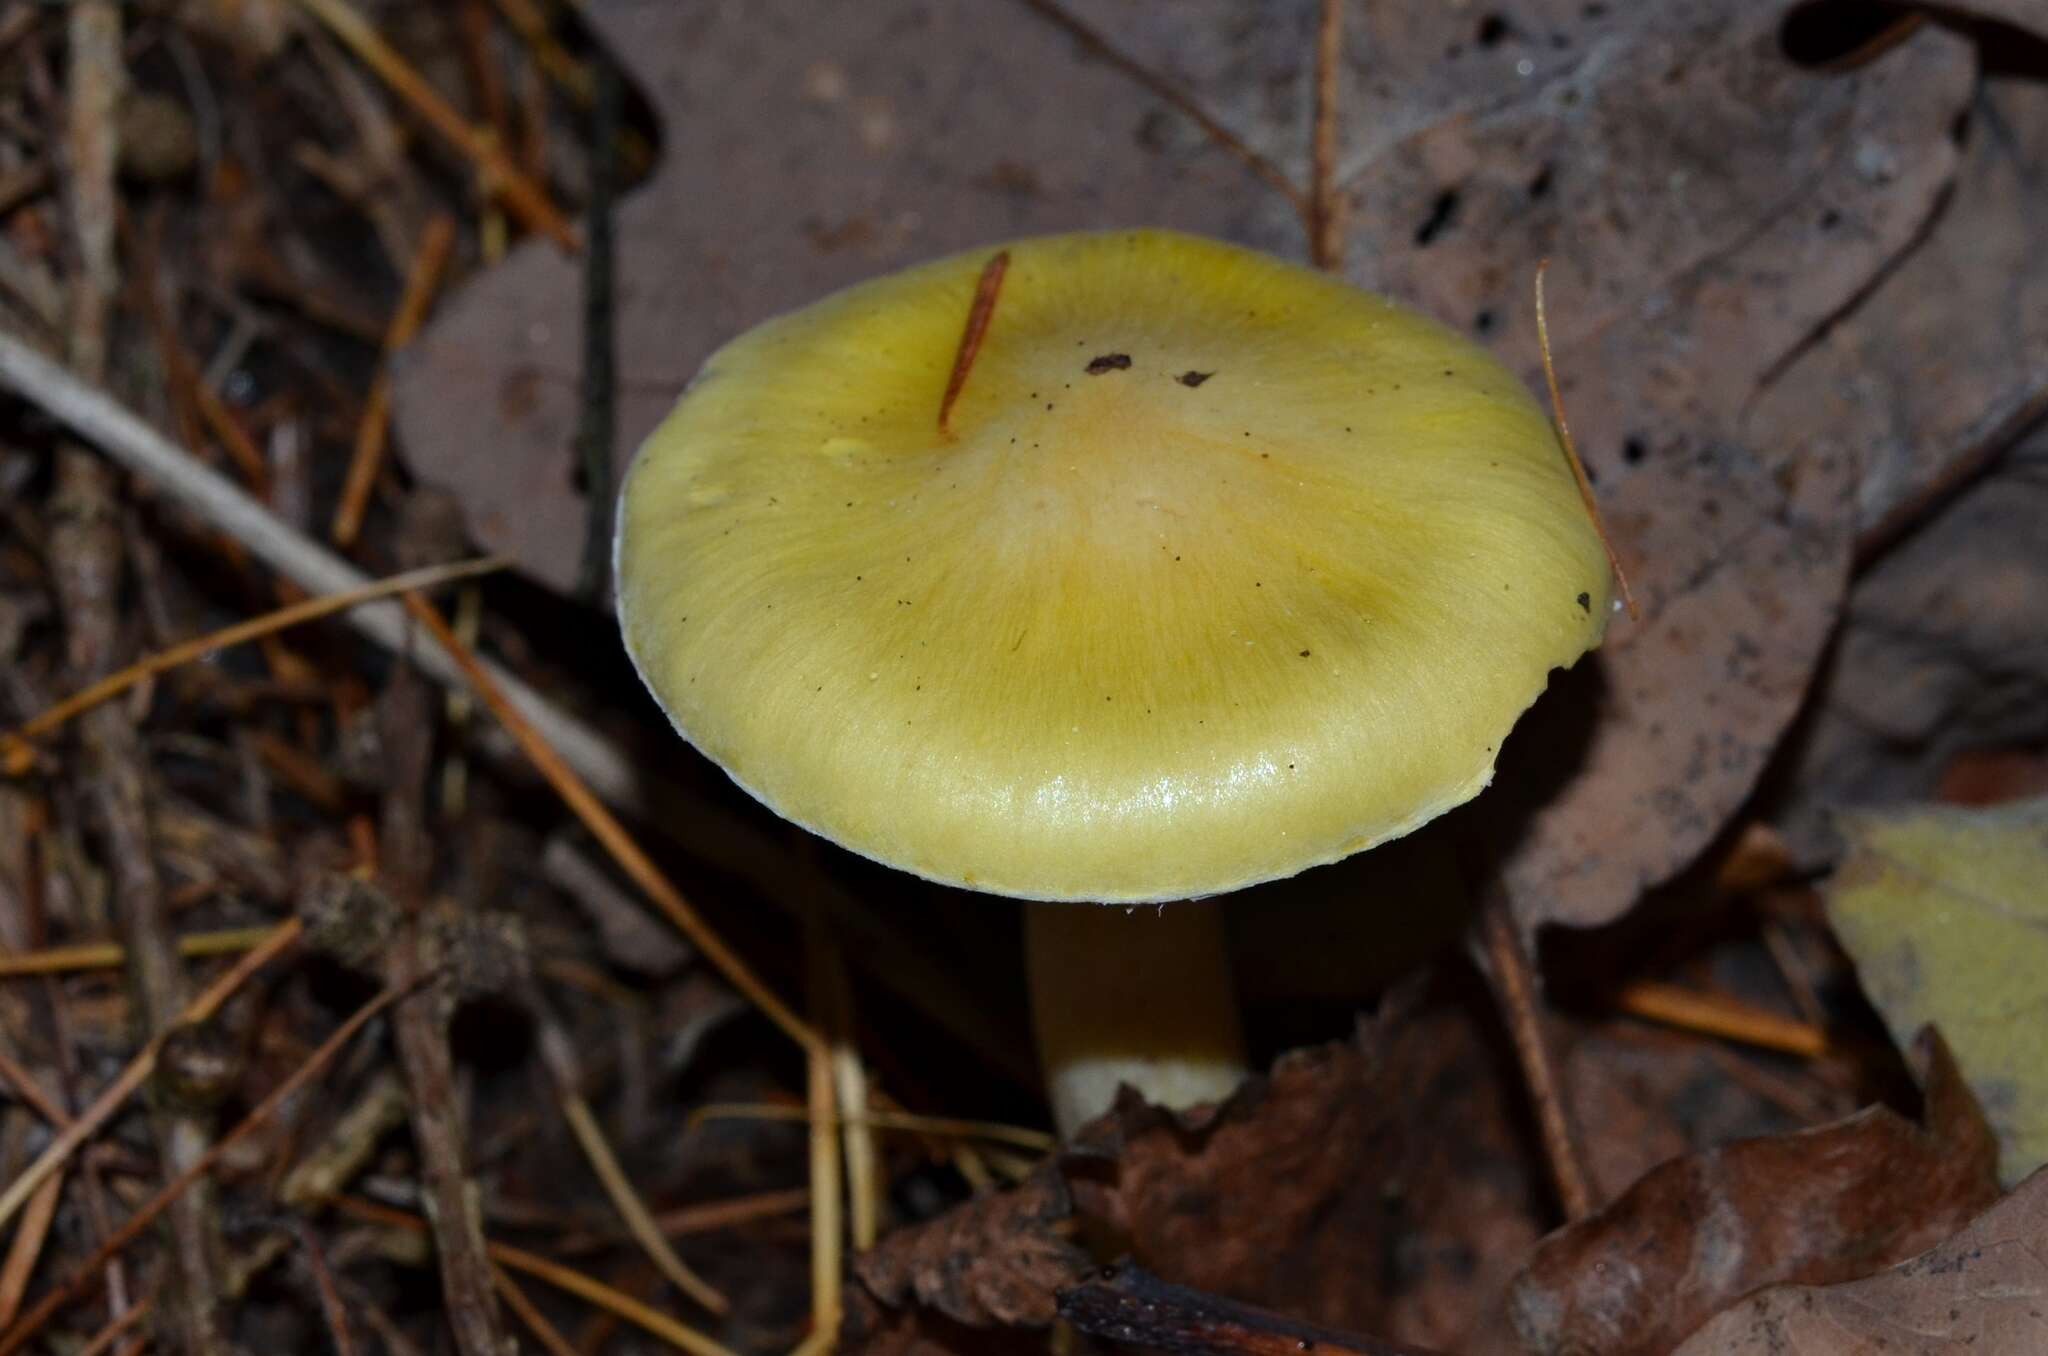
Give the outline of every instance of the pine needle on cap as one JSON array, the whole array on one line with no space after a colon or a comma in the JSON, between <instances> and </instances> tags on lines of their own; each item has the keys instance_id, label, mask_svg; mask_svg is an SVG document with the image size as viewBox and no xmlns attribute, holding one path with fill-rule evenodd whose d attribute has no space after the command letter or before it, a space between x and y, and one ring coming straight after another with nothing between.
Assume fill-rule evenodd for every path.
<instances>
[{"instance_id":1,"label":"pine needle on cap","mask_svg":"<svg viewBox=\"0 0 2048 1356\"><path fill-rule=\"evenodd\" d=\"M1536 322L1543 367L1553 408L1555 426L1587 511L1601 542L1631 621L1641 621L1641 615L1613 543L1607 531L1589 480L1577 451L1566 421L1549 342L1544 297L1544 280L1550 261L1545 257L1537 266L1534 285Z\"/></svg>"}]
</instances>

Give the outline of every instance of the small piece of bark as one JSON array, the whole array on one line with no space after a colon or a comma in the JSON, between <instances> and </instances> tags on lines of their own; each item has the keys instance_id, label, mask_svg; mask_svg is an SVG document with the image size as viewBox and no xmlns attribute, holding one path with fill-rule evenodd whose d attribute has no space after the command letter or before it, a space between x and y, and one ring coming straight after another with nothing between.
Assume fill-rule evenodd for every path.
<instances>
[{"instance_id":1,"label":"small piece of bark","mask_svg":"<svg viewBox=\"0 0 2048 1356\"><path fill-rule=\"evenodd\" d=\"M1324 1328L1266 1310L1164 1282L1128 1262L1059 1293L1059 1315L1080 1331L1126 1344L1189 1356L1279 1356L1283 1353L1315 1353L1319 1356L1440 1356L1429 1349Z\"/></svg>"},{"instance_id":2,"label":"small piece of bark","mask_svg":"<svg viewBox=\"0 0 2048 1356\"><path fill-rule=\"evenodd\" d=\"M1055 1319L1054 1293L1088 1274L1093 1265L1087 1254L1069 1239L1074 1204L1057 1166L1047 1161L1019 1188L981 1197L923 1225L897 1231L854 1262L856 1275L871 1294L890 1305L923 1304L962 1324L1045 1327Z\"/></svg>"}]
</instances>

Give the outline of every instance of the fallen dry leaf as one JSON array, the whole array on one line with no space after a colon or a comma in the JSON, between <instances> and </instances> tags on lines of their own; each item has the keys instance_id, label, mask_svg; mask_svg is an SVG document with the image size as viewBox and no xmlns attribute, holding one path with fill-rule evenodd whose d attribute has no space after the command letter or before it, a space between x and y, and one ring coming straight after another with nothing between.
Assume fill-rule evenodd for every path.
<instances>
[{"instance_id":1,"label":"fallen dry leaf","mask_svg":"<svg viewBox=\"0 0 2048 1356\"><path fill-rule=\"evenodd\" d=\"M1770 1289L1717 1316L1672 1353L1676 1356L1887 1356L2040 1356L2048 1347L2048 1174L2040 1171L1940 1246L1875 1276L1827 1287L1798 1286Z\"/></svg>"},{"instance_id":2,"label":"fallen dry leaf","mask_svg":"<svg viewBox=\"0 0 2048 1356\"><path fill-rule=\"evenodd\" d=\"M1804 457L1834 449L1854 454L1861 463L1857 518L1868 549L1889 541L1939 492L2007 443L2048 406L2048 270L2040 263L2039 224L2048 210L2048 86L2036 78L1987 77L1969 108L1965 158L1952 195L1922 241L1848 314L1818 333L1809 347L1767 378L1744 422L1745 433L1759 446L1784 445Z\"/></svg>"},{"instance_id":3,"label":"fallen dry leaf","mask_svg":"<svg viewBox=\"0 0 2048 1356\"><path fill-rule=\"evenodd\" d=\"M1968 112L1965 160L1952 195L1920 244L1877 282L1869 296L1766 382L1744 424L1752 442L1853 452L1864 466L1858 496L1859 550L1870 563L1852 594L1841 638L1820 678L1812 716L1780 770L1770 813L1809 864L1830 860L1836 845L1827 825L1834 807L1928 798L1944 768L1963 750L2048 740L2048 646L2037 620L2048 607L2048 546L2035 527L2048 504L2048 437L2037 430L2008 446L2048 405L2048 275L2039 246L2039 221L2048 218L2048 85L2024 73L2025 41L2011 33L1986 41L1987 73ZM2012 21L2024 10L2048 33L2048 10L2013 4ZM1966 485L1990 464L1984 483Z\"/></svg>"},{"instance_id":4,"label":"fallen dry leaf","mask_svg":"<svg viewBox=\"0 0 2048 1356\"><path fill-rule=\"evenodd\" d=\"M897 1230L855 1261L856 1274L867 1290L886 1305L900 1308L914 1303L971 1326L1048 1326L1054 1318L1053 1294L1093 1269L1088 1254L1066 1237L1074 1205L1056 1165L1048 1161L1018 1188L982 1196L923 1225Z\"/></svg>"},{"instance_id":5,"label":"fallen dry leaf","mask_svg":"<svg viewBox=\"0 0 2048 1356\"><path fill-rule=\"evenodd\" d=\"M1529 1351L1544 1356L1660 1356L1710 1316L1754 1289L1789 1281L1823 1283L1859 1276L1943 1238L1997 1197L1995 1142L1942 1045L1931 1036L1918 1050L1926 1071L1927 1125L1914 1126L1886 1108L1871 1108L1840 1122L1789 1135L1742 1141L1664 1164L1604 1209L1545 1238L1512 1286L1508 1303L1510 1321Z\"/></svg>"},{"instance_id":6,"label":"fallen dry leaf","mask_svg":"<svg viewBox=\"0 0 2048 1356\"><path fill-rule=\"evenodd\" d=\"M1730 1076L1724 1062L1744 1057L1695 1037L1640 1027L1624 1019L1573 1032L1563 1054L1563 1079L1583 1145L1596 1201L1615 1200L1652 1169L1679 1156L1736 1140L1795 1131L1805 1124L1749 1086Z\"/></svg>"},{"instance_id":7,"label":"fallen dry leaf","mask_svg":"<svg viewBox=\"0 0 2048 1356\"><path fill-rule=\"evenodd\" d=\"M1853 458L1826 452L1804 458L1744 437L1740 413L1759 381L1910 243L1955 169L1947 128L1969 92L1973 60L1958 38L1928 29L1856 74L1826 78L1796 68L1776 52L1777 14L1754 6L1651 6L1598 81L1578 66L1512 108L1433 127L1387 156L1369 191L1387 202L1385 226L1361 236L1398 245L1360 273L1441 313L1494 319L1494 344L1530 367L1530 319L1516 294L1544 254L1555 258L1549 294L1568 411L1646 614L1641 626L1618 622L1596 663L1568 677L1510 745L1484 813L1521 820L1504 868L1523 923L1605 924L1694 858L1748 793L1800 702L1837 613L1848 567ZM1420 245L1395 227L1455 191L1459 223Z\"/></svg>"},{"instance_id":8,"label":"fallen dry leaf","mask_svg":"<svg viewBox=\"0 0 2048 1356\"><path fill-rule=\"evenodd\" d=\"M1827 893L1828 920L1854 961L1862 986L1896 1037L1929 1024L1939 1027L2000 1141L2000 1177L2015 1183L2048 1162L2048 1062L2044 1062L2040 1020L2048 1002L2048 798L1992 808L1907 807L1844 816L1842 827L1850 848Z\"/></svg>"},{"instance_id":9,"label":"fallen dry leaf","mask_svg":"<svg viewBox=\"0 0 2048 1356\"><path fill-rule=\"evenodd\" d=\"M892 1306L920 1302L974 1323L1051 1321L1054 1291L1093 1269L1064 1242L1068 1227L1089 1240L1099 1262L1124 1255L1168 1280L1322 1324L1453 1351L1496 1304L1514 1267L1540 1234L1544 1198L1513 1101L1511 1067L1495 1044L1487 999L1465 986L1404 984L1353 1042L1294 1052L1213 1113L1185 1121L1131 1097L1084 1131L1063 1162L1074 1218L1063 1216L1054 1184L1039 1179L1011 1194L980 1199L886 1240L855 1268L869 1292ZM903 1326L869 1325L900 1340ZM956 1351L978 1353L971 1339Z\"/></svg>"},{"instance_id":10,"label":"fallen dry leaf","mask_svg":"<svg viewBox=\"0 0 2048 1356\"><path fill-rule=\"evenodd\" d=\"M1319 1324L1445 1350L1458 1350L1537 1236L1548 1204L1521 1130L1511 1067L1492 1043L1494 1018L1482 995L1433 993L1418 981L1396 992L1355 1042L1295 1051L1196 1129L1132 1096L1080 1138L1105 1156L1099 1173L1070 1168L1077 1207L1139 1265L1171 1282L1280 1311Z\"/></svg>"},{"instance_id":11,"label":"fallen dry leaf","mask_svg":"<svg viewBox=\"0 0 2048 1356\"><path fill-rule=\"evenodd\" d=\"M1490 810L1508 843L1506 867L1524 922L1604 923L1695 855L1745 795L1800 699L1839 605L1848 556L1852 459L1747 440L1740 411L1762 381L1912 242L1956 167L1949 127L1968 96L1975 58L1966 41L1930 25L1861 70L1829 75L1798 67L1778 49L1783 7L1705 0L1602 6L1535 0L1471 10L1418 1L1349 6L1338 175L1352 220L1348 274L1473 329L1533 373L1528 287L1539 257L1555 257L1550 296L1571 412L1648 613L1570 680L1508 752ZM853 279L947 250L1023 232L1140 221L1189 228L1299 255L1302 235L1287 198L1026 0L955 10L901 1L819 11L807 4L665 6L594 0L590 18L658 102L671 145L654 181L621 211L621 450L639 440L711 347L749 324ZM422 475L460 488L479 538L557 586L573 575L587 516L570 486L580 317L576 263L534 244L450 303L406 364L397 399L406 444ZM1204 0L1171 5L1077 4L1073 11L1303 179L1314 0L1260 10Z\"/></svg>"},{"instance_id":12,"label":"fallen dry leaf","mask_svg":"<svg viewBox=\"0 0 2048 1356\"><path fill-rule=\"evenodd\" d=\"M1929 799L1953 759L1969 749L2038 745L2048 738L2048 627L2048 538L2039 529L2048 511L2048 428L2041 428L2004 453L1988 477L1965 490L1931 522L1879 558L1860 578L1852 594L1842 633L1823 674L1811 719L1775 778L1782 791L1769 812L1808 864L1831 862L1839 845L1830 827L1834 810Z\"/></svg>"}]
</instances>

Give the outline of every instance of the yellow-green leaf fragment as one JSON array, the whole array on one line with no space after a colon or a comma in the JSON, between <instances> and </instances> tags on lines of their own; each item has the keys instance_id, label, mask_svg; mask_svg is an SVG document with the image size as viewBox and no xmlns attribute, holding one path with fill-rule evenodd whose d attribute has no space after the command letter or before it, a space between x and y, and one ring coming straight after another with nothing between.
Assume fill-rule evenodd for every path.
<instances>
[{"instance_id":1,"label":"yellow-green leaf fragment","mask_svg":"<svg viewBox=\"0 0 2048 1356\"><path fill-rule=\"evenodd\" d=\"M1864 989L1902 1047L1926 1023L1938 1027L2001 1141L2000 1178L2010 1187L2048 1160L2048 798L1983 809L1924 807L1843 816L1850 852L1828 890L1829 919L1856 965Z\"/></svg>"},{"instance_id":2,"label":"yellow-green leaf fragment","mask_svg":"<svg viewBox=\"0 0 2048 1356\"><path fill-rule=\"evenodd\" d=\"M618 598L628 650L679 730L766 805L854 850L922 876L1018 897L1138 902L1216 893L1339 858L1419 826L1485 787L1503 738L1549 677L1599 641L1609 610L1609 569L1547 419L1520 382L1481 349L1433 321L1314 272L1233 246L1155 230L1048 237L1009 243L1010 264L976 361L943 432L938 409L989 248L856 286L745 334L715 354L633 465L619 513Z\"/></svg>"}]
</instances>

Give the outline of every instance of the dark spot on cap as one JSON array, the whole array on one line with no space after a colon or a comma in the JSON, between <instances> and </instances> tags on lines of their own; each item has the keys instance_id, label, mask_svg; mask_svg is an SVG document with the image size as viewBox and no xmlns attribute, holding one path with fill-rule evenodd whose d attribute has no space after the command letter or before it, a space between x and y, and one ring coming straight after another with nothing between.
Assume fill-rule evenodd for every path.
<instances>
[{"instance_id":1,"label":"dark spot on cap","mask_svg":"<svg viewBox=\"0 0 2048 1356\"><path fill-rule=\"evenodd\" d=\"M1587 592L1582 592L1577 595L1576 601L1583 611L1590 615L1590 594Z\"/></svg>"},{"instance_id":2,"label":"dark spot on cap","mask_svg":"<svg viewBox=\"0 0 2048 1356\"><path fill-rule=\"evenodd\" d=\"M1125 370L1131 368L1132 360L1128 354L1120 353L1111 353L1098 356L1089 361L1084 370L1088 375L1098 375L1113 370Z\"/></svg>"},{"instance_id":3,"label":"dark spot on cap","mask_svg":"<svg viewBox=\"0 0 2048 1356\"><path fill-rule=\"evenodd\" d=\"M1300 657L1306 658L1310 657L1312 652L1308 649L1305 649L1299 652Z\"/></svg>"},{"instance_id":4,"label":"dark spot on cap","mask_svg":"<svg viewBox=\"0 0 2048 1356\"><path fill-rule=\"evenodd\" d=\"M1180 383L1190 388L1198 387L1215 373L1190 370L1180 375L1177 379Z\"/></svg>"}]
</instances>

